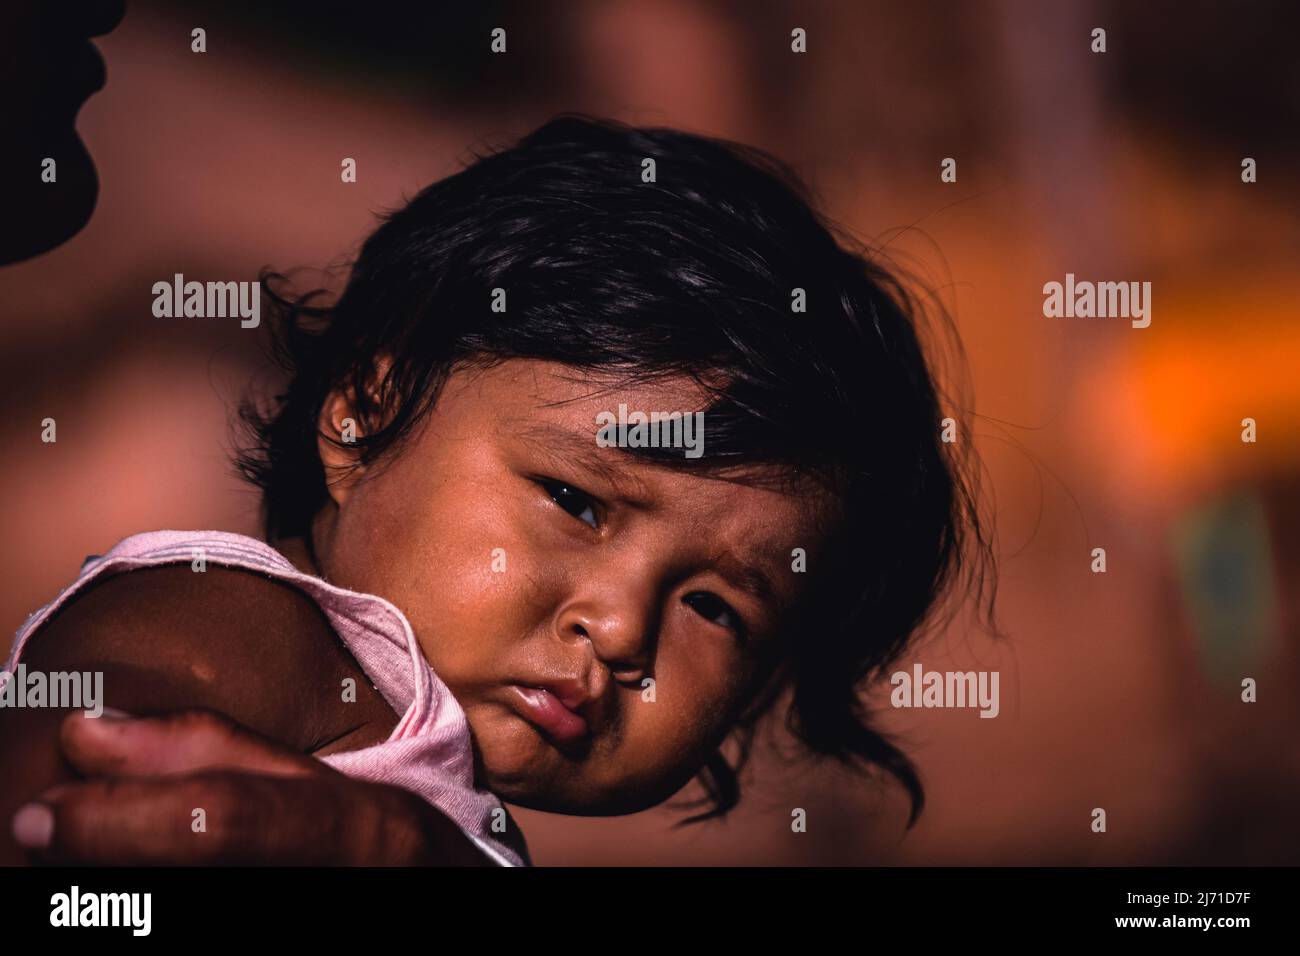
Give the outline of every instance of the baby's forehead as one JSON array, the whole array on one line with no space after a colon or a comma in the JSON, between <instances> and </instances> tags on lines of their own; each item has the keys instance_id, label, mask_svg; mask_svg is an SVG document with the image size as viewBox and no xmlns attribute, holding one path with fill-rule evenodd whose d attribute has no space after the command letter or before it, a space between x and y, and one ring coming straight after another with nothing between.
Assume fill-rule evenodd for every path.
<instances>
[{"instance_id":1,"label":"baby's forehead","mask_svg":"<svg viewBox=\"0 0 1300 956\"><path fill-rule=\"evenodd\" d=\"M544 413L554 408L573 407L576 414L589 407L615 405L620 402L647 408L674 408L683 410L702 411L711 403L713 396L701 381L711 380L716 389L726 383L704 372L699 376L689 372L646 369L630 366L577 366L551 360L522 357L505 358L484 356L468 359L453 367L442 390L444 394L464 391L478 398L491 400L518 416L533 410Z\"/></svg>"},{"instance_id":2,"label":"baby's forehead","mask_svg":"<svg viewBox=\"0 0 1300 956\"><path fill-rule=\"evenodd\" d=\"M710 458L710 405L716 396L688 374L643 376L631 370L578 368L541 360L510 359L477 373L466 390L501 444L525 448L607 480L632 497L642 497L671 514L712 524L714 534L720 533L719 522L746 540L784 543L795 537L809 552L816 547L839 511L839 499L825 482L789 463L754 461L726 466ZM638 420L662 437L700 437L701 460L690 460L672 448L601 442L602 423L613 428L605 434L626 436ZM694 533L709 534L709 527L701 526ZM690 435L692 426L699 426L700 436Z\"/></svg>"}]
</instances>

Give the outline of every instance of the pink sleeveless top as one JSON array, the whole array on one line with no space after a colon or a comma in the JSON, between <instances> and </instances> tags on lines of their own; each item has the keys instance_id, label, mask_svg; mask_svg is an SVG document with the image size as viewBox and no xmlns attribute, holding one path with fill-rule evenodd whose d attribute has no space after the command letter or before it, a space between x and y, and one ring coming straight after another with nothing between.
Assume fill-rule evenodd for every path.
<instances>
[{"instance_id":1,"label":"pink sleeveless top","mask_svg":"<svg viewBox=\"0 0 1300 956\"><path fill-rule=\"evenodd\" d=\"M104 555L87 558L77 579L48 604L33 614L18 632L5 670L13 674L25 644L49 617L94 579L117 573L167 564L190 563L200 556L209 564L249 570L290 584L314 599L366 675L401 719L385 742L355 751L331 754L318 759L349 776L414 791L449 817L493 860L502 865L530 865L523 837L495 795L474 787L472 749L466 716L451 692L427 664L407 619L394 605L380 597L342 589L296 569L285 557L262 541L241 535L215 531L156 531L129 536Z\"/></svg>"}]
</instances>

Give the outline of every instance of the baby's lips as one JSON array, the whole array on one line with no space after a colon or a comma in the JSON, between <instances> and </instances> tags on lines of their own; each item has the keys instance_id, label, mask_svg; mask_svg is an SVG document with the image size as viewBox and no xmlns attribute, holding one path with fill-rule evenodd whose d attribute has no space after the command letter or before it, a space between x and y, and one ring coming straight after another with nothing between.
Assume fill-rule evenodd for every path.
<instances>
[{"instance_id":1,"label":"baby's lips","mask_svg":"<svg viewBox=\"0 0 1300 956\"><path fill-rule=\"evenodd\" d=\"M590 730L585 719L564 705L558 697L549 690L519 685L512 685L512 690L525 717L535 724L560 743L571 743L579 741L589 736Z\"/></svg>"}]
</instances>

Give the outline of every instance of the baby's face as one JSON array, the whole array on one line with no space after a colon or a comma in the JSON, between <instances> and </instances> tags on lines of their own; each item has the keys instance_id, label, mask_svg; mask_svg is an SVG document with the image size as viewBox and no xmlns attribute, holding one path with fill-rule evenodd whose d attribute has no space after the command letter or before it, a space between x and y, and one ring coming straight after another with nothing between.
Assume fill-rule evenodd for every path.
<instances>
[{"instance_id":1,"label":"baby's face","mask_svg":"<svg viewBox=\"0 0 1300 956\"><path fill-rule=\"evenodd\" d=\"M317 551L330 579L341 586L385 596L405 612L433 669L463 706L474 736L480 784L519 805L558 812L600 814L631 812L661 802L687 782L726 735L757 671L758 652L784 627L805 575L792 571L792 549L804 548L812 565L826 517L820 498L702 477L643 463L620 449L597 447L597 414L626 406L647 412L699 409L704 397L683 382L607 390L575 380L579 373L551 363L514 360L491 369L455 373L426 422L393 457L333 490L337 503L318 524Z\"/></svg>"}]
</instances>

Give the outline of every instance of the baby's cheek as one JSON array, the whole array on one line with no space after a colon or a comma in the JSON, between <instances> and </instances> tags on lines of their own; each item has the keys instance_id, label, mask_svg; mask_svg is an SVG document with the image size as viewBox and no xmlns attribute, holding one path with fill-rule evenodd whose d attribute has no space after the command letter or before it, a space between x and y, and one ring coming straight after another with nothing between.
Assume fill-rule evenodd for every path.
<instances>
[{"instance_id":1,"label":"baby's cheek","mask_svg":"<svg viewBox=\"0 0 1300 956\"><path fill-rule=\"evenodd\" d=\"M529 579L522 561L513 562L490 549L480 549L481 553L469 553L454 557L448 556L442 565L429 571L421 598L424 629L431 637L424 650L434 669L460 678L478 681L513 676L487 672L507 665L510 660L506 652L529 634L536 618L529 595Z\"/></svg>"},{"instance_id":2,"label":"baby's cheek","mask_svg":"<svg viewBox=\"0 0 1300 956\"><path fill-rule=\"evenodd\" d=\"M658 755L660 762L671 764L696 760L710 751L720 733L725 733L725 722L735 684L734 677L725 661L711 660L707 654L696 652L693 662L682 661L657 667L653 685L644 689L631 707L630 722L645 749Z\"/></svg>"},{"instance_id":3,"label":"baby's cheek","mask_svg":"<svg viewBox=\"0 0 1300 956\"><path fill-rule=\"evenodd\" d=\"M534 615L547 596L548 582L554 573L555 559L529 539L526 528L519 527L517 522L491 508L464 515L447 515L442 527L436 533L438 542L430 551L430 577L441 585L435 597L443 613L474 614L492 611L500 621L514 620Z\"/></svg>"}]
</instances>

